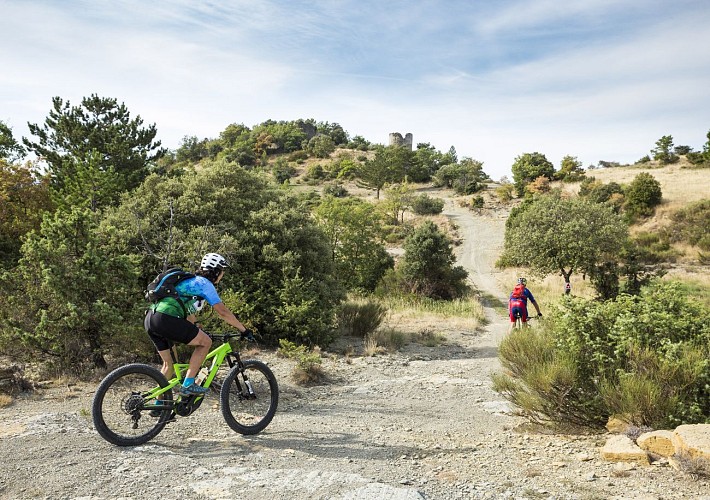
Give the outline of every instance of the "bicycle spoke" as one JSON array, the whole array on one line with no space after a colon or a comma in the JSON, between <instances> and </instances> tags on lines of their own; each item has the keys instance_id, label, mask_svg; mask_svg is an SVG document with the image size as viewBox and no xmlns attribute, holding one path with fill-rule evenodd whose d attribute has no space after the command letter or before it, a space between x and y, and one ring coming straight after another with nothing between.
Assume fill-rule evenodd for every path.
<instances>
[{"instance_id":1,"label":"bicycle spoke","mask_svg":"<svg viewBox=\"0 0 710 500\"><path fill-rule=\"evenodd\" d=\"M153 399L147 399L143 396L160 386L160 372L144 365L129 365L113 372L106 377L97 391L93 406L94 422L98 432L107 440L121 446L140 444L146 442L162 430L171 411L168 407L172 402L172 395L169 391L162 396L168 402L160 407L160 401ZM156 410L151 416L151 409Z\"/></svg>"},{"instance_id":2,"label":"bicycle spoke","mask_svg":"<svg viewBox=\"0 0 710 500\"><path fill-rule=\"evenodd\" d=\"M263 430L273 418L278 401L278 386L272 372L262 363L252 360L244 362L245 371L248 383L237 369L233 370L225 380L221 395L222 412L228 424L236 431L245 434L254 434Z\"/></svg>"}]
</instances>

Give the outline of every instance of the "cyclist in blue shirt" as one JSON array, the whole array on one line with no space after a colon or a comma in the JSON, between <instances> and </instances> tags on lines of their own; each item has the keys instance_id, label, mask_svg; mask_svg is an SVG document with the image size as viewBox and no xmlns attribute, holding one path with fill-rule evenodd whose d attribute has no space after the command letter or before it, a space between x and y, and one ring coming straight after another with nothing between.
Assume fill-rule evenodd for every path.
<instances>
[{"instance_id":1,"label":"cyclist in blue shirt","mask_svg":"<svg viewBox=\"0 0 710 500\"><path fill-rule=\"evenodd\" d=\"M180 391L182 395L202 395L209 390L195 383L195 377L207 355L212 343L211 338L195 324L197 314L208 303L222 319L241 332L243 338L253 339L252 332L243 325L221 300L214 286L221 281L228 266L227 262L220 254L208 253L203 258L195 277L187 279L177 284L175 288L181 298L167 297L152 305L145 318L145 327L163 362L161 371L169 380L173 375L173 362L170 351L174 342L186 344L195 348L191 356L183 385Z\"/></svg>"}]
</instances>

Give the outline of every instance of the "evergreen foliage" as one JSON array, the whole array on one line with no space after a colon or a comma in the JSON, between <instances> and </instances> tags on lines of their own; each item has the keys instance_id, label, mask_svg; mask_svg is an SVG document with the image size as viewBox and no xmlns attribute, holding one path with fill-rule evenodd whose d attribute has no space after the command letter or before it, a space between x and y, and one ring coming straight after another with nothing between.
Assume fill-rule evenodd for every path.
<instances>
[{"instance_id":1,"label":"evergreen foliage","mask_svg":"<svg viewBox=\"0 0 710 500\"><path fill-rule=\"evenodd\" d=\"M118 183L114 186L119 193L129 191L139 185L147 175L149 165L163 154L159 141L154 141L157 131L155 125L144 127L140 115L132 119L127 107L113 98L102 98L97 95L83 98L80 106L73 106L59 97L53 97L53 105L43 125L29 124L30 132L37 137L37 142L24 138L25 146L47 163L52 188L61 192L77 175L77 166L99 161L94 168L99 172L105 172L108 177L117 177Z\"/></svg>"},{"instance_id":2,"label":"evergreen foliage","mask_svg":"<svg viewBox=\"0 0 710 500\"><path fill-rule=\"evenodd\" d=\"M398 146L378 147L374 159L365 161L358 169L357 174L359 182L362 186L376 191L376 198L379 199L380 192L386 184L401 182L405 178L405 174L411 163L412 152L403 147Z\"/></svg>"},{"instance_id":3,"label":"evergreen foliage","mask_svg":"<svg viewBox=\"0 0 710 500\"><path fill-rule=\"evenodd\" d=\"M7 124L0 120L0 160L5 160L9 162L19 161L25 154L23 146L16 141L13 135L12 130Z\"/></svg>"},{"instance_id":4,"label":"evergreen foliage","mask_svg":"<svg viewBox=\"0 0 710 500\"><path fill-rule=\"evenodd\" d=\"M369 292L373 291L386 271L394 266L393 258L387 253L381 240L381 224L380 217L370 203L354 198L345 198L325 197L314 210L315 218L329 240L332 258L337 273L348 290Z\"/></svg>"},{"instance_id":5,"label":"evergreen foliage","mask_svg":"<svg viewBox=\"0 0 710 500\"><path fill-rule=\"evenodd\" d=\"M521 197L525 194L525 187L536 179L542 176L550 180L553 179L555 172L553 164L542 153L535 152L533 153L526 153L516 158L511 168L513 176L514 183L518 196Z\"/></svg>"},{"instance_id":6,"label":"evergreen foliage","mask_svg":"<svg viewBox=\"0 0 710 500\"><path fill-rule=\"evenodd\" d=\"M653 156L653 159L658 161L662 164L676 163L679 159L678 155L673 152L673 138L671 135L667 135L660 138L656 143L656 147L651 152Z\"/></svg>"},{"instance_id":7,"label":"evergreen foliage","mask_svg":"<svg viewBox=\"0 0 710 500\"><path fill-rule=\"evenodd\" d=\"M435 185L454 189L459 194L472 194L479 191L484 188L484 182L490 178L482 170L483 163L469 158L465 158L459 163L450 163L443 166L438 170L434 176L434 181Z\"/></svg>"},{"instance_id":8,"label":"evergreen foliage","mask_svg":"<svg viewBox=\"0 0 710 500\"><path fill-rule=\"evenodd\" d=\"M582 162L577 159L577 157L567 155L561 160L560 169L555 174L555 178L564 182L575 182L584 178L585 174L584 170L582 166Z\"/></svg>"},{"instance_id":9,"label":"evergreen foliage","mask_svg":"<svg viewBox=\"0 0 710 500\"><path fill-rule=\"evenodd\" d=\"M3 279L9 291L0 318L0 344L6 349L13 350L17 341L25 350L14 354L23 360L31 354L55 363L64 369L106 367L105 355L109 346L123 343L128 335L142 329L139 314L141 288L133 286L138 275L135 260L131 256L112 252L103 244L96 230L99 218L98 214L85 208L73 207L70 212L60 211L45 218L38 233L32 233L22 247L22 256L17 267Z\"/></svg>"},{"instance_id":10,"label":"evergreen foliage","mask_svg":"<svg viewBox=\"0 0 710 500\"><path fill-rule=\"evenodd\" d=\"M497 265L527 267L533 272L544 276L553 273L561 273L567 281L572 273L579 272L589 275L598 271L597 267L607 262L616 262L623 244L627 237L628 229L617 214L608 207L579 198L567 199L556 196L539 196L512 211L506 223L504 250Z\"/></svg>"},{"instance_id":11,"label":"evergreen foliage","mask_svg":"<svg viewBox=\"0 0 710 500\"><path fill-rule=\"evenodd\" d=\"M697 246L706 251L710 250L710 214L710 199L704 199L679 210L674 213L671 217L672 223L665 227L662 232L671 242L685 242L691 245Z\"/></svg>"},{"instance_id":12,"label":"evergreen foliage","mask_svg":"<svg viewBox=\"0 0 710 500\"><path fill-rule=\"evenodd\" d=\"M449 238L431 221L425 221L405 240L404 247L405 253L398 267L399 283L407 293L411 293L437 299L450 299L461 297L468 288L466 282L468 273L460 266L455 266L455 259Z\"/></svg>"},{"instance_id":13,"label":"evergreen foliage","mask_svg":"<svg viewBox=\"0 0 710 500\"><path fill-rule=\"evenodd\" d=\"M436 215L442 213L444 206L444 199L430 197L426 194L422 194L414 197L412 201L412 210L415 214L422 215Z\"/></svg>"},{"instance_id":14,"label":"evergreen foliage","mask_svg":"<svg viewBox=\"0 0 710 500\"><path fill-rule=\"evenodd\" d=\"M706 319L710 312L691 298L686 298L677 284L660 282L653 286L643 289L640 296L620 295L613 301L595 302L573 297L566 298L560 307L542 327L514 333L503 341L500 347L501 362L511 375L496 375L495 387L517 405L533 420L564 425L570 423L602 429L610 415L620 414L638 426L645 425L654 428L672 428L680 424L710 422L710 331Z\"/></svg>"},{"instance_id":15,"label":"evergreen foliage","mask_svg":"<svg viewBox=\"0 0 710 500\"><path fill-rule=\"evenodd\" d=\"M125 198L121 206L111 212L103 222L102 229L110 237L116 252L135 256L142 264L142 281L132 286L139 287L150 281L157 271L169 265L196 268L202 255L210 251L217 251L228 257L234 269L224 278L225 302L239 317L247 318L267 344L275 345L280 337L299 343L326 345L332 340L334 309L344 296L342 287L336 277L331 252L324 234L315 224L296 197L274 187L263 177L226 162L203 162L198 173L177 178L149 177L133 196Z\"/></svg>"},{"instance_id":16,"label":"evergreen foliage","mask_svg":"<svg viewBox=\"0 0 710 500\"><path fill-rule=\"evenodd\" d=\"M640 172L632 181L625 191L625 197L624 210L633 217L638 216L648 216L653 214L655 207L661 203L662 197L662 193L660 183L650 174L646 172Z\"/></svg>"}]
</instances>

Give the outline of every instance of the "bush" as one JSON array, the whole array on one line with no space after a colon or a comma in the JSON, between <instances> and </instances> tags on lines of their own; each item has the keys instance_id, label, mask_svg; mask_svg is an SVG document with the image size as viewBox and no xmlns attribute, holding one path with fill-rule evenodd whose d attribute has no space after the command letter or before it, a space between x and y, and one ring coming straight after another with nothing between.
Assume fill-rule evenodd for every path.
<instances>
[{"instance_id":1,"label":"bush","mask_svg":"<svg viewBox=\"0 0 710 500\"><path fill-rule=\"evenodd\" d=\"M535 152L533 153L526 153L516 158L511 168L512 173L516 190L519 197L525 196L525 187L530 183L542 176L552 180L555 174L554 165L543 154Z\"/></svg>"},{"instance_id":2,"label":"bush","mask_svg":"<svg viewBox=\"0 0 710 500\"><path fill-rule=\"evenodd\" d=\"M566 298L561 306L541 328L513 333L502 342L499 351L502 365L509 371L509 375L495 375L495 388L513 402L533 421L581 425L601 429L610 415L622 413L635 425L645 425L655 428L672 428L683 423L710 422L710 328L706 321L709 309L682 295L680 287L673 283L658 283L642 290L640 296L621 295L614 300L600 303L578 298Z\"/></svg>"},{"instance_id":3,"label":"bush","mask_svg":"<svg viewBox=\"0 0 710 500\"><path fill-rule=\"evenodd\" d=\"M335 183L330 183L324 186L323 190L323 194L332 196L336 198L342 198L348 195L347 189L341 184L337 182L333 182Z\"/></svg>"},{"instance_id":4,"label":"bush","mask_svg":"<svg viewBox=\"0 0 710 500\"><path fill-rule=\"evenodd\" d=\"M412 210L415 214L422 215L434 215L439 214L443 211L444 205L444 200L437 198L433 198L423 193L422 195L415 197L412 203Z\"/></svg>"},{"instance_id":5,"label":"bush","mask_svg":"<svg viewBox=\"0 0 710 500\"><path fill-rule=\"evenodd\" d=\"M691 152L686 155L687 160L692 164L697 166L701 166L705 165L710 164L705 156L702 152Z\"/></svg>"},{"instance_id":6,"label":"bush","mask_svg":"<svg viewBox=\"0 0 710 500\"><path fill-rule=\"evenodd\" d=\"M294 176L296 172L295 168L284 161L278 160L272 168L272 173L277 183L282 184L286 182Z\"/></svg>"},{"instance_id":7,"label":"bush","mask_svg":"<svg viewBox=\"0 0 710 500\"><path fill-rule=\"evenodd\" d=\"M515 188L513 184L507 183L500 186L495 189L496 196L500 199L501 202L506 203L512 200L515 192Z\"/></svg>"},{"instance_id":8,"label":"bush","mask_svg":"<svg viewBox=\"0 0 710 500\"><path fill-rule=\"evenodd\" d=\"M550 179L544 176L540 176L533 181L526 185L525 190L527 193L536 194L542 194L549 193L551 189L550 183Z\"/></svg>"},{"instance_id":9,"label":"bush","mask_svg":"<svg viewBox=\"0 0 710 500\"><path fill-rule=\"evenodd\" d=\"M700 247L701 250L710 250L710 229L708 225L708 220L710 220L710 199L706 199L692 204L674 213L671 217L673 223L663 229L663 234L673 242L685 242Z\"/></svg>"},{"instance_id":10,"label":"bush","mask_svg":"<svg viewBox=\"0 0 710 500\"><path fill-rule=\"evenodd\" d=\"M303 150L298 150L293 152L288 155L287 160L290 162L303 163L309 156L307 152Z\"/></svg>"},{"instance_id":11,"label":"bush","mask_svg":"<svg viewBox=\"0 0 710 500\"><path fill-rule=\"evenodd\" d=\"M318 158L327 158L336 150L336 146L333 140L327 135L320 134L315 136L306 142L303 149L312 155Z\"/></svg>"},{"instance_id":12,"label":"bush","mask_svg":"<svg viewBox=\"0 0 710 500\"><path fill-rule=\"evenodd\" d=\"M292 373L292 377L297 384L302 385L318 381L323 378L322 361L319 349L308 350L304 345L298 345L282 338L279 342L278 354L283 357L294 360L296 364Z\"/></svg>"},{"instance_id":13,"label":"bush","mask_svg":"<svg viewBox=\"0 0 710 500\"><path fill-rule=\"evenodd\" d=\"M662 195L660 184L653 176L644 171L636 176L626 190L625 195L625 203L624 207L627 213L633 216L648 216L652 215L655 207L661 203Z\"/></svg>"},{"instance_id":14,"label":"bush","mask_svg":"<svg viewBox=\"0 0 710 500\"><path fill-rule=\"evenodd\" d=\"M351 300L340 305L337 314L337 323L340 331L343 335L354 336L363 338L377 330L386 316L388 311L387 307L375 300L371 299L361 299L359 300Z\"/></svg>"},{"instance_id":15,"label":"bush","mask_svg":"<svg viewBox=\"0 0 710 500\"><path fill-rule=\"evenodd\" d=\"M401 274L401 286L407 292L432 298L451 299L462 296L467 290L466 280L468 273L460 266L454 266L455 259L449 238L441 232L435 224L430 221L422 223L405 241L404 246L405 253L398 270Z\"/></svg>"}]
</instances>

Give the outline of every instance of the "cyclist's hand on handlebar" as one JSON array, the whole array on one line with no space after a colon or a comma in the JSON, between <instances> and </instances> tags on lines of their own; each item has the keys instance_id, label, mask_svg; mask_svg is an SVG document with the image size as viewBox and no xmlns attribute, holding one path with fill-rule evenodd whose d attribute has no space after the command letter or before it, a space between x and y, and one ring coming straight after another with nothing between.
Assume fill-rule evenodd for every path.
<instances>
[{"instance_id":1,"label":"cyclist's hand on handlebar","mask_svg":"<svg viewBox=\"0 0 710 500\"><path fill-rule=\"evenodd\" d=\"M245 339L250 342L254 342L255 340L253 333L250 329L246 328L242 333L241 331L240 339L244 340Z\"/></svg>"},{"instance_id":2,"label":"cyclist's hand on handlebar","mask_svg":"<svg viewBox=\"0 0 710 500\"><path fill-rule=\"evenodd\" d=\"M539 318L543 317L543 315L540 311L537 316Z\"/></svg>"}]
</instances>

